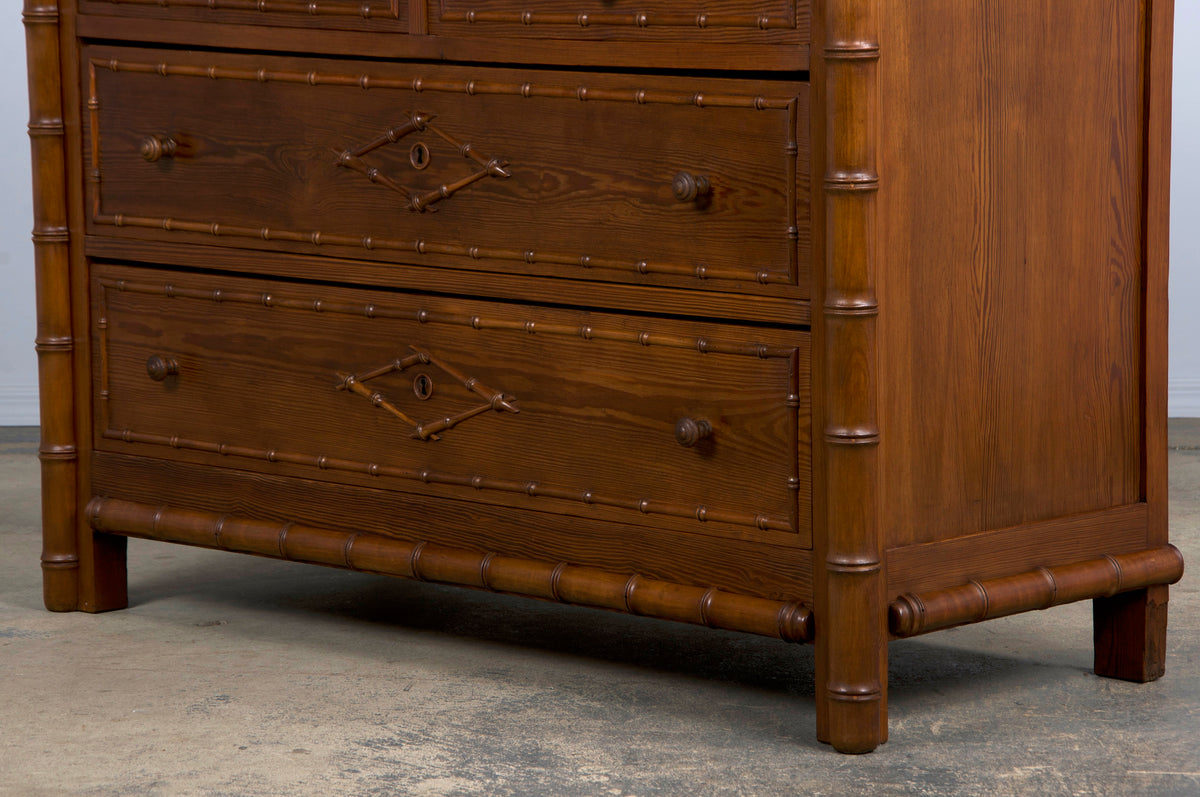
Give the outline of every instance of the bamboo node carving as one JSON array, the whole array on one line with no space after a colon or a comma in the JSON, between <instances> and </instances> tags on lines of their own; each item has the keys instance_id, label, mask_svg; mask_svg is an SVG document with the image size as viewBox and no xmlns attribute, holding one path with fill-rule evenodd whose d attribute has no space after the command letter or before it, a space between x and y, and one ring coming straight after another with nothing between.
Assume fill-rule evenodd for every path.
<instances>
[{"instance_id":1,"label":"bamboo node carving","mask_svg":"<svg viewBox=\"0 0 1200 797\"><path fill-rule=\"evenodd\" d=\"M962 585L921 594L905 593L891 602L888 612L889 629L895 637L907 637L954 626L1082 600L1094 599L1152 586L1175 583L1183 574L1183 557L1173 545L1161 547L1063 565L1040 567L1024 573L984 580L972 579Z\"/></svg>"}]
</instances>

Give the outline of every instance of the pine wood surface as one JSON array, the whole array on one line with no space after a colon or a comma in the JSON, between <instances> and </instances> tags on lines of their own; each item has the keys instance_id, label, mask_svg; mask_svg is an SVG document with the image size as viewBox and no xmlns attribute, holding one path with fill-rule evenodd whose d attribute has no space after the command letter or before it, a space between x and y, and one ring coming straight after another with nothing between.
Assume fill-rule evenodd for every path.
<instances>
[{"instance_id":1,"label":"pine wood surface","mask_svg":"<svg viewBox=\"0 0 1200 797\"><path fill-rule=\"evenodd\" d=\"M95 285L97 446L120 451L125 441L159 446L153 453L170 458L179 449L217 453L210 461L238 453L245 468L270 470L284 462L322 477L359 473L407 492L442 485L442 493L531 508L552 500L571 515L608 506L615 516L694 530L810 544L806 334L764 330L409 296L308 288L267 282L103 268ZM709 422L712 436L685 449L676 439L676 423L688 418ZM420 427L482 407L486 411L423 440ZM151 356L177 361L178 372L156 380L146 373ZM413 393L418 374L429 381L432 395L420 399ZM406 369L369 377L370 372L407 358ZM346 378L356 374L366 392L361 397L346 387ZM464 386L458 376L479 381L483 395ZM504 395L511 410L495 405L491 392Z\"/></svg>"},{"instance_id":2,"label":"pine wood surface","mask_svg":"<svg viewBox=\"0 0 1200 797\"><path fill-rule=\"evenodd\" d=\"M1074 600L1094 599L1096 673L1141 682L1163 675L1168 591L1183 566L1167 539L1164 447L1172 0L1104 0L1085 9L1032 1L714 0L684 4L537 0L263 0L26 0L42 404L46 607L97 612L126 606L125 535L205 545L659 616L815 643L817 736L842 752L866 753L887 739L887 639Z\"/></svg>"},{"instance_id":3,"label":"pine wood surface","mask_svg":"<svg viewBox=\"0 0 1200 797\"><path fill-rule=\"evenodd\" d=\"M402 66L101 48L85 50L93 231L170 240L219 239L224 245L313 251L487 270L680 286L710 283L724 290L758 292L796 285L791 295L807 296L808 229L806 164L807 88L804 84L684 78L670 79L417 65ZM683 202L671 190L679 174L703 176L712 187L706 196ZM606 219L607 236L583 243L576 232L596 212ZM480 173L486 175L441 200L436 193ZM428 128L398 132L415 115L428 120ZM171 141L171 152L142 152L148 142ZM355 157L368 145L389 134L398 139ZM212 107L239 109L233 116L213 116ZM415 166L414 147L428 154ZM459 154L468 145L478 162ZM503 164L487 175L487 161Z\"/></svg>"},{"instance_id":4,"label":"pine wood surface","mask_svg":"<svg viewBox=\"0 0 1200 797\"><path fill-rule=\"evenodd\" d=\"M882 291L891 297L897 312L883 310L880 365L883 383L884 465L880 483L881 501L898 520L889 526L889 545L914 544L1127 504L1141 499L1142 415L1144 237L1145 31L1140 4L1116 0L1092 5L1086 14L1048 14L1034 3L1005 4L1002 10L984 3L894 3L882 44L894 62L884 73L883 98L889 125L883 144L891 168L881 188ZM918 223L918 217L940 219L936 225Z\"/></svg>"},{"instance_id":5,"label":"pine wood surface","mask_svg":"<svg viewBox=\"0 0 1200 797\"><path fill-rule=\"evenodd\" d=\"M97 469L92 488L95 495L150 505L164 505L246 517L294 520L324 528L361 531L416 543L423 540L461 549L489 552L535 561L568 562L619 573L639 572L646 577L684 585L710 587L780 601L811 603L811 552L802 548L745 540L736 541L602 519L566 516L555 512L512 509L496 505L384 490L377 481L360 486L330 483L297 476L272 475L232 468L98 451L93 458Z\"/></svg>"},{"instance_id":6,"label":"pine wood surface","mask_svg":"<svg viewBox=\"0 0 1200 797\"><path fill-rule=\"evenodd\" d=\"M799 45L807 40L810 9L807 0L707 0L703 2L599 2L592 0L564 3L559 0L365 0L143 0L81 0L83 13L122 18L307 28L325 31L375 31L392 35L412 34L454 38L519 39L525 38L582 41L679 42L717 44Z\"/></svg>"}]
</instances>

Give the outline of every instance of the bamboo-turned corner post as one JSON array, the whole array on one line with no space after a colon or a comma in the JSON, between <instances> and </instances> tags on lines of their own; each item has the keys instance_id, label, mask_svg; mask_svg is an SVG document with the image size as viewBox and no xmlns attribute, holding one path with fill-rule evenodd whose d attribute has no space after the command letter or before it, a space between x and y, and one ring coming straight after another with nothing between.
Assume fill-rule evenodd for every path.
<instances>
[{"instance_id":1,"label":"bamboo-turned corner post","mask_svg":"<svg viewBox=\"0 0 1200 797\"><path fill-rule=\"evenodd\" d=\"M65 131L62 115L58 8L55 0L25 0L23 17L26 29L33 181L34 243L38 316L36 345L39 367L41 434L43 551L42 559L45 606L54 611L76 611L79 600L79 552L76 534L76 481L78 452L75 438L72 365L74 352L69 281L69 238L66 199Z\"/></svg>"},{"instance_id":2,"label":"bamboo-turned corner post","mask_svg":"<svg viewBox=\"0 0 1200 797\"><path fill-rule=\"evenodd\" d=\"M877 160L880 105L878 78L879 51L875 0L829 0L822 5L816 68L820 76L819 138L824 140L823 163L824 270L819 328L822 364L824 530L816 536L816 633L818 737L845 753L866 753L886 741L886 609L884 597L883 546L877 503L878 481L877 371L876 322L879 310L876 294L876 198L878 189Z\"/></svg>"},{"instance_id":3,"label":"bamboo-turned corner post","mask_svg":"<svg viewBox=\"0 0 1200 797\"><path fill-rule=\"evenodd\" d=\"M52 611L102 611L127 606L125 574L125 538L112 536L94 537L78 512L79 447L76 430L77 414L74 368L77 355L71 286L71 240L68 215L66 143L60 40L62 27L57 0L25 0L23 15L26 32L33 179L34 247L37 300L37 336L41 429L40 457L42 465L43 589L45 606Z\"/></svg>"}]
</instances>

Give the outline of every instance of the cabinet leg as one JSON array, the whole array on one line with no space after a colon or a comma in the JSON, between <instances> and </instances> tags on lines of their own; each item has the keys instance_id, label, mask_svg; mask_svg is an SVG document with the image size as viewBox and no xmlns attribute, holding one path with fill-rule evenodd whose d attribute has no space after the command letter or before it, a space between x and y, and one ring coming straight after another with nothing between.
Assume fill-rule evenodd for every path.
<instances>
[{"instance_id":1,"label":"cabinet leg","mask_svg":"<svg viewBox=\"0 0 1200 797\"><path fill-rule=\"evenodd\" d=\"M816 640L816 691L817 739L844 754L867 754L888 740L886 645L858 646L852 661L839 662L837 656L830 657L831 640L823 639L818 632ZM848 670L864 669L862 680L855 684L847 680Z\"/></svg>"},{"instance_id":2,"label":"cabinet leg","mask_svg":"<svg viewBox=\"0 0 1200 797\"><path fill-rule=\"evenodd\" d=\"M1155 680L1165 673L1165 662L1168 588L1165 584L1093 600L1094 628L1095 674L1107 677L1143 683Z\"/></svg>"},{"instance_id":3,"label":"cabinet leg","mask_svg":"<svg viewBox=\"0 0 1200 797\"><path fill-rule=\"evenodd\" d=\"M94 613L122 609L128 607L127 584L127 537L95 533L84 530L84 535L90 535L90 545L83 545L81 552L79 610Z\"/></svg>"}]
</instances>

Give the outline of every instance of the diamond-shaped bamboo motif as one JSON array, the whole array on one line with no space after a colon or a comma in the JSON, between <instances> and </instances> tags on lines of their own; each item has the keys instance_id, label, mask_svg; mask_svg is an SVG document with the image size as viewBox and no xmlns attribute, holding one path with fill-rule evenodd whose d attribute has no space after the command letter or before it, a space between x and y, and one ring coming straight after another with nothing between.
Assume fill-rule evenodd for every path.
<instances>
[{"instance_id":1,"label":"diamond-shaped bamboo motif","mask_svg":"<svg viewBox=\"0 0 1200 797\"><path fill-rule=\"evenodd\" d=\"M386 365L361 374L338 372L339 382L337 389L350 391L367 399L374 405L388 412L413 427L415 439L435 441L440 440L440 434L472 418L492 410L499 412L519 413L520 409L516 405L517 398L491 388L423 349L413 346L408 346L414 353ZM432 365L451 377L469 391L486 399L486 403L457 414L426 423L419 422L401 410L378 391L373 391L363 383L396 372L402 372L416 365Z\"/></svg>"},{"instance_id":2,"label":"diamond-shaped bamboo motif","mask_svg":"<svg viewBox=\"0 0 1200 797\"><path fill-rule=\"evenodd\" d=\"M464 188L487 177L511 177L507 160L492 158L478 151L473 144L463 142L432 124L435 115L422 112L408 114L408 121L385 132L371 142L355 150L345 150L339 154L337 165L351 169L367 176L371 182L380 184L406 196L409 210L416 212L436 211L435 203L448 198ZM456 180L441 185L437 188L423 192L412 191L384 174L377 168L363 160L364 156L378 149L398 142L407 136L421 131L428 131L438 136L458 150L463 157L480 165L481 169Z\"/></svg>"}]
</instances>

